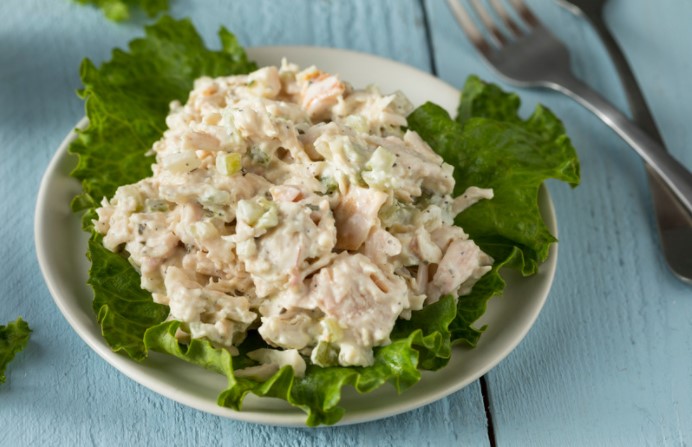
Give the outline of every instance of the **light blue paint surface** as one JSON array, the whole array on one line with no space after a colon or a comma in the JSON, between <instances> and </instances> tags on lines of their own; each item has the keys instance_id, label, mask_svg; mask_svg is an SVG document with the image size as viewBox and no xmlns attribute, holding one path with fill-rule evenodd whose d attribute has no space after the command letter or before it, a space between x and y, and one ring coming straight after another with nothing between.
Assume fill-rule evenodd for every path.
<instances>
[{"instance_id":1,"label":"light blue paint surface","mask_svg":"<svg viewBox=\"0 0 692 447\"><path fill-rule=\"evenodd\" d=\"M121 25L106 21L98 11L63 0L5 0L0 3L0 232L1 324L22 315L35 329L29 346L9 367L7 384L0 385L0 445L404 445L489 445L487 423L479 383L416 411L372 423L314 430L267 427L219 418L174 403L133 382L99 358L75 334L56 308L40 276L33 245L33 209L41 176L60 141L83 114L82 103L72 92L80 86L77 69L83 56L98 62L142 32L139 23ZM690 445L692 433L692 288L672 278L658 250L644 170L635 155L598 120L569 100L554 93L521 91L527 111L539 100L561 115L582 159L583 183L577 190L550 183L558 217L561 243L558 270L550 297L534 328L512 354L487 375L492 422L497 445ZM439 76L459 88L469 73L496 80L471 49L441 0L329 0L195 1L173 0L173 16L190 16L208 42L214 42L219 24L234 31L244 45L306 44L349 48L385 56L429 71L433 59ZM692 168L692 92L688 85L692 72L692 54L689 49L692 3L679 1L611 0L606 15L632 62L672 154ZM571 46L575 72L621 107L625 104L611 67L590 28L554 4L530 1L539 15ZM423 9L427 12L431 44L427 40Z\"/></svg>"}]
</instances>

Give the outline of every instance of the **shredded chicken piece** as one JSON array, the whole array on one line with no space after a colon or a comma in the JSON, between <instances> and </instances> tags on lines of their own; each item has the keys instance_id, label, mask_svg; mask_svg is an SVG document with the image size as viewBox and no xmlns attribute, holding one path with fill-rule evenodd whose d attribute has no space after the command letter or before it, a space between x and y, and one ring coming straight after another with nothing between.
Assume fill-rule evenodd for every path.
<instances>
[{"instance_id":1,"label":"shredded chicken piece","mask_svg":"<svg viewBox=\"0 0 692 447\"><path fill-rule=\"evenodd\" d=\"M358 250L368 236L371 230L377 225L378 219L378 213L380 208L388 198L386 194L376 190L352 186L347 194L343 195L340 201L334 211L337 233L337 241L336 248L350 250Z\"/></svg>"}]
</instances>

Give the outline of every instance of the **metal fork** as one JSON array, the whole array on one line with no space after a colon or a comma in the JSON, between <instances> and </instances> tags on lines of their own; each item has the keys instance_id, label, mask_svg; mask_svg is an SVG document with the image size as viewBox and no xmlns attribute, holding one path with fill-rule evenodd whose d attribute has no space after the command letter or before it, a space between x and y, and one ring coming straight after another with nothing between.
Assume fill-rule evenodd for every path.
<instances>
[{"instance_id":1,"label":"metal fork","mask_svg":"<svg viewBox=\"0 0 692 447\"><path fill-rule=\"evenodd\" d=\"M671 271L681 280L692 283L692 216L681 207L676 198L649 166L645 165L648 175L655 220L658 230L660 243L664 257ZM621 81L631 111L633 122L664 147L666 147L627 58L609 29L604 18L604 6L608 0L558 0L558 3L574 14L587 20L597 33L609 55Z\"/></svg>"},{"instance_id":2,"label":"metal fork","mask_svg":"<svg viewBox=\"0 0 692 447\"><path fill-rule=\"evenodd\" d=\"M447 0L452 12L472 43L491 66L508 82L521 87L543 87L555 90L570 96L599 117L636 151L641 157L662 179L690 214L692 211L692 173L663 149L660 144L650 137L603 97L575 77L571 72L568 48L540 22L522 0L508 0L525 27L519 25L510 15L500 0L490 0L490 4L508 32L504 31L494 20L490 12L477 0L468 0L489 34L490 39L486 39L460 0Z\"/></svg>"}]
</instances>

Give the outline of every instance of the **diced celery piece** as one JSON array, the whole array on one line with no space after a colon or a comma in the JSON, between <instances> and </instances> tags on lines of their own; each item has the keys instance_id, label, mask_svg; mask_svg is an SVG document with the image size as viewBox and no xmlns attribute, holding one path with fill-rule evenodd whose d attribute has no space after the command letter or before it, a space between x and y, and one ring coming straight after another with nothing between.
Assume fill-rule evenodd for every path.
<instances>
[{"instance_id":1,"label":"diced celery piece","mask_svg":"<svg viewBox=\"0 0 692 447\"><path fill-rule=\"evenodd\" d=\"M396 161L396 155L390 151L381 146L379 146L373 153L371 157L366 164L366 168L373 170L390 170Z\"/></svg>"},{"instance_id":2,"label":"diced celery piece","mask_svg":"<svg viewBox=\"0 0 692 447\"><path fill-rule=\"evenodd\" d=\"M147 198L145 201L145 211L150 212L162 212L169 211L170 207L169 203L165 200L161 199L157 199Z\"/></svg>"},{"instance_id":3,"label":"diced celery piece","mask_svg":"<svg viewBox=\"0 0 692 447\"><path fill-rule=\"evenodd\" d=\"M256 228L267 229L275 227L278 223L279 218L278 213L278 208L273 202L269 202L271 206L269 206L259 219L255 226Z\"/></svg>"},{"instance_id":4,"label":"diced celery piece","mask_svg":"<svg viewBox=\"0 0 692 447\"><path fill-rule=\"evenodd\" d=\"M231 203L232 199L231 194L227 191L222 190L211 187L207 187L200 195L200 203L206 207L221 206L227 205Z\"/></svg>"},{"instance_id":5,"label":"diced celery piece","mask_svg":"<svg viewBox=\"0 0 692 447\"><path fill-rule=\"evenodd\" d=\"M238 219L243 221L250 226L254 226L257 222L264 212L264 210L256 201L252 200L240 200L237 205L236 215Z\"/></svg>"},{"instance_id":6,"label":"diced celery piece","mask_svg":"<svg viewBox=\"0 0 692 447\"><path fill-rule=\"evenodd\" d=\"M374 187L387 188L392 186L393 177L392 176L392 170L396 160L396 155L390 151L380 146L373 153L369 160L365 165L365 169L361 173L362 179L370 186Z\"/></svg>"},{"instance_id":7,"label":"diced celery piece","mask_svg":"<svg viewBox=\"0 0 692 447\"><path fill-rule=\"evenodd\" d=\"M325 317L320 321L320 325L327 342L334 342L342 339L343 335L343 332L341 327L336 319L332 317Z\"/></svg>"},{"instance_id":8,"label":"diced celery piece","mask_svg":"<svg viewBox=\"0 0 692 447\"><path fill-rule=\"evenodd\" d=\"M235 152L231 153L222 153L217 154L216 161L216 167L217 171L225 175L233 175L241 171L242 167L242 158L241 154Z\"/></svg>"},{"instance_id":9,"label":"diced celery piece","mask_svg":"<svg viewBox=\"0 0 692 447\"><path fill-rule=\"evenodd\" d=\"M338 356L339 352L338 347L328 342L320 341L311 353L311 359L312 363L322 367L337 366L338 364Z\"/></svg>"},{"instance_id":10,"label":"diced celery piece","mask_svg":"<svg viewBox=\"0 0 692 447\"><path fill-rule=\"evenodd\" d=\"M403 225L407 225L411 223L418 212L415 207L403 203L394 199L392 203L382 206L379 211L378 216L384 228L389 228L396 224Z\"/></svg>"},{"instance_id":11,"label":"diced celery piece","mask_svg":"<svg viewBox=\"0 0 692 447\"><path fill-rule=\"evenodd\" d=\"M258 146L253 146L250 151L250 157L253 163L264 166L268 164L270 160L269 155L265 152Z\"/></svg>"},{"instance_id":12,"label":"diced celery piece","mask_svg":"<svg viewBox=\"0 0 692 447\"><path fill-rule=\"evenodd\" d=\"M252 227L260 229L267 229L278 225L278 209L275 203L263 197L253 200L243 200L239 201L236 213L238 219L242 220Z\"/></svg>"},{"instance_id":13,"label":"diced celery piece","mask_svg":"<svg viewBox=\"0 0 692 447\"><path fill-rule=\"evenodd\" d=\"M320 181L322 186L325 193L326 194L330 194L335 191L338 190L338 184L333 177L329 176L325 176L320 179Z\"/></svg>"}]
</instances>

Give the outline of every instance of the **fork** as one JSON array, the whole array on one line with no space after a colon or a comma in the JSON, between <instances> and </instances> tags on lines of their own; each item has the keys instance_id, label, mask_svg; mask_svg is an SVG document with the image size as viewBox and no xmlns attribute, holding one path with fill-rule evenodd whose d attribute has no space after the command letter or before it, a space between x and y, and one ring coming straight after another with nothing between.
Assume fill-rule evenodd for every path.
<instances>
[{"instance_id":1,"label":"fork","mask_svg":"<svg viewBox=\"0 0 692 447\"><path fill-rule=\"evenodd\" d=\"M649 180L651 195L659 237L664 257L671 271L681 280L692 283L692 215L687 213L680 205L675 197L650 167L645 165ZM592 26L597 33L609 54L623 86L634 122L664 147L666 147L634 74L625 55L604 20L603 9L607 0L558 0L558 3L575 15L585 18Z\"/></svg>"},{"instance_id":2,"label":"fork","mask_svg":"<svg viewBox=\"0 0 692 447\"><path fill-rule=\"evenodd\" d=\"M692 174L660 145L599 94L574 76L571 71L568 48L540 22L522 0L508 0L526 28L523 28L512 18L500 0L488 0L508 32L502 30L488 10L477 0L468 0L483 25L487 29L490 39L485 37L465 7L457 0L447 0L455 17L472 43L492 68L510 83L522 87L543 87L558 91L571 97L595 114L617 133L659 176L675 195L688 212L692 214Z\"/></svg>"}]
</instances>

